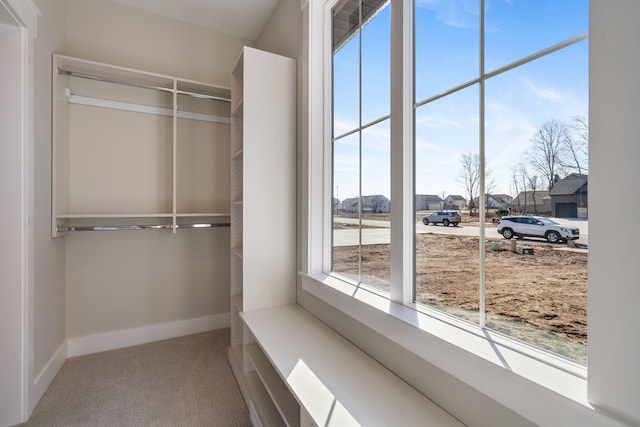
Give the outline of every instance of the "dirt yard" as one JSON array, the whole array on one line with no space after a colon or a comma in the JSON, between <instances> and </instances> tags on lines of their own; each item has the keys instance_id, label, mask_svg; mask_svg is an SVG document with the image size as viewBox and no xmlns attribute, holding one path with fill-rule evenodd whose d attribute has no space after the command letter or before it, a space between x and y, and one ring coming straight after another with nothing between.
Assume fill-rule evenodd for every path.
<instances>
[{"instance_id":1,"label":"dirt yard","mask_svg":"<svg viewBox=\"0 0 640 427\"><path fill-rule=\"evenodd\" d=\"M496 240L498 247L491 248L491 241L486 244L486 296L487 326L515 337L582 362L586 362L587 322L587 254L582 251L569 251L566 245L552 245L542 241L517 241L517 253L512 252L510 240ZM430 234L417 234L416 239L416 300L421 303L431 305L474 322L478 322L479 288L479 241L477 237ZM384 290L388 289L389 277L389 245L367 245L363 247L362 261L363 281ZM352 276L358 272L357 247L335 247L334 252L334 270ZM533 247L533 254L522 254L522 247Z\"/></svg>"}]
</instances>

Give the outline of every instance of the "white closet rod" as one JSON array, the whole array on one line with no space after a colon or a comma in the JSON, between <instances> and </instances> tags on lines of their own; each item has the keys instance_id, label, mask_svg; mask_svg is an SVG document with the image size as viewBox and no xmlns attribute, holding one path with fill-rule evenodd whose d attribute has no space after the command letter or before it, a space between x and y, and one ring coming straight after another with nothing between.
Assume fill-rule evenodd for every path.
<instances>
[{"instance_id":1,"label":"white closet rod","mask_svg":"<svg viewBox=\"0 0 640 427\"><path fill-rule=\"evenodd\" d=\"M111 231L134 230L163 229L174 229L173 224L163 224L159 225L127 225L105 226L77 226L57 227L57 232L93 231ZM200 223L194 224L176 225L175 228L205 228L230 227L230 223Z\"/></svg>"},{"instance_id":2,"label":"white closet rod","mask_svg":"<svg viewBox=\"0 0 640 427\"><path fill-rule=\"evenodd\" d=\"M123 102L70 94L68 94L68 99L69 103L73 104L113 109L134 112L158 115L169 117L173 116L173 109ZM215 123L228 124L231 122L229 117L225 117L179 110L177 113L178 118L190 119Z\"/></svg>"},{"instance_id":3,"label":"white closet rod","mask_svg":"<svg viewBox=\"0 0 640 427\"><path fill-rule=\"evenodd\" d=\"M173 88L168 88L160 86L156 86L149 84L134 82L112 78L103 77L84 73L74 72L58 68L58 74L86 79L111 83L154 90L172 93L174 92ZM231 103L231 99L219 96L210 95L187 91L176 90L176 93L188 96L205 99L227 102Z\"/></svg>"}]
</instances>

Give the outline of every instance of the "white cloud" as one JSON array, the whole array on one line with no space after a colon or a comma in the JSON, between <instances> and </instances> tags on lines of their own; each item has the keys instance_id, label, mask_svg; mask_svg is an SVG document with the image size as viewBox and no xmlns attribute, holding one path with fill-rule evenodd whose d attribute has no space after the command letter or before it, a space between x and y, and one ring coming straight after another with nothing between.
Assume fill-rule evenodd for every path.
<instances>
[{"instance_id":1,"label":"white cloud","mask_svg":"<svg viewBox=\"0 0 640 427\"><path fill-rule=\"evenodd\" d=\"M541 103L551 102L554 103L560 103L565 101L566 95L561 91L555 89L549 86L545 86L541 84L537 84L532 80L522 76L518 77L522 83L526 88L528 93L526 94L534 97Z\"/></svg>"},{"instance_id":2,"label":"white cloud","mask_svg":"<svg viewBox=\"0 0 640 427\"><path fill-rule=\"evenodd\" d=\"M418 117L416 117L416 124L432 129L447 129L456 128L460 129L466 126L458 119L454 119L453 116L445 114L430 114L428 115L421 115Z\"/></svg>"},{"instance_id":3,"label":"white cloud","mask_svg":"<svg viewBox=\"0 0 640 427\"><path fill-rule=\"evenodd\" d=\"M461 28L478 28L479 4L478 0L416 0L416 7L428 9L434 11L438 20L449 26Z\"/></svg>"}]
</instances>

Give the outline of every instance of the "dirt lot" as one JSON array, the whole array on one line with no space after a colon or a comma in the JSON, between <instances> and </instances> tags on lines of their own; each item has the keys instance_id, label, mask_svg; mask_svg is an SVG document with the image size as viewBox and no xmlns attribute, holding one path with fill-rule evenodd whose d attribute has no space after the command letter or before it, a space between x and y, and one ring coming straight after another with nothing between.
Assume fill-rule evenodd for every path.
<instances>
[{"instance_id":1,"label":"dirt lot","mask_svg":"<svg viewBox=\"0 0 640 427\"><path fill-rule=\"evenodd\" d=\"M517 241L517 253L511 252L510 241L500 240L498 250L492 250L488 241L486 250L486 297L487 325L491 328L586 363L587 319L587 253L566 251L566 245L551 245L541 241ZM421 303L431 305L474 322L478 322L479 288L479 239L474 237L428 234L418 234L416 238L416 300ZM362 264L363 281L385 290L389 281L389 245L368 245L363 247ZM358 271L357 247L335 247L334 252L334 270L352 276ZM521 254L524 246L533 248L533 255Z\"/></svg>"}]
</instances>

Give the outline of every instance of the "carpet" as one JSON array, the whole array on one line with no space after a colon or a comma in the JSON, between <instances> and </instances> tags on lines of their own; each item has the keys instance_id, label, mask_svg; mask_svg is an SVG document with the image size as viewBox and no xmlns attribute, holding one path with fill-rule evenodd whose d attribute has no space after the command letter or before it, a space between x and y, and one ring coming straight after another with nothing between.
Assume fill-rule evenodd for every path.
<instances>
[{"instance_id":1,"label":"carpet","mask_svg":"<svg viewBox=\"0 0 640 427\"><path fill-rule=\"evenodd\" d=\"M204 333L72 358L67 360L35 409L29 421L20 425L29 427L44 426L212 426L237 427L251 426L248 411L232 373L227 358L227 350L230 342L229 329L221 329Z\"/></svg>"}]
</instances>

